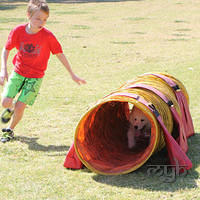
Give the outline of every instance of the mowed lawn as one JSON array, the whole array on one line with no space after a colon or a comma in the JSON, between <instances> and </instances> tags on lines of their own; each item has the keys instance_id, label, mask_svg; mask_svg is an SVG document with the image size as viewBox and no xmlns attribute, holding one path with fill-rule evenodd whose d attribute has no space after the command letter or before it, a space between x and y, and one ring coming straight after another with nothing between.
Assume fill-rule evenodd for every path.
<instances>
[{"instance_id":1,"label":"mowed lawn","mask_svg":"<svg viewBox=\"0 0 200 200\"><path fill-rule=\"evenodd\" d=\"M79 1L49 0L50 14L47 26L56 36L62 45L64 51L75 73L87 81L86 85L79 86L74 82L56 57L51 56L44 80L37 100L33 106L27 108L23 119L15 131L16 139L12 142L0 145L0 200L134 200L154 200L158 199L181 200L200 200L200 181L199 177L200 169L200 88L199 84L200 76L200 29L199 0L180 0L168 1L164 0L102 1ZM177 78L186 86L190 99L190 109L195 128L195 135L188 140L189 150L187 154L193 163L193 167L186 176L178 176L173 183L165 183L157 176L147 176L147 163L136 171L125 175L111 176L99 175L85 168L81 170L70 170L63 167L65 157L73 140L75 130L79 121L86 111L100 99L121 86L124 82L144 73L157 71L166 72ZM18 0L0 1L0 49L2 49L12 28L21 23L26 23L26 2ZM17 51L13 50L10 54L8 64L10 73L12 69L12 58ZM2 123L0 128L5 127Z\"/></svg>"}]
</instances>

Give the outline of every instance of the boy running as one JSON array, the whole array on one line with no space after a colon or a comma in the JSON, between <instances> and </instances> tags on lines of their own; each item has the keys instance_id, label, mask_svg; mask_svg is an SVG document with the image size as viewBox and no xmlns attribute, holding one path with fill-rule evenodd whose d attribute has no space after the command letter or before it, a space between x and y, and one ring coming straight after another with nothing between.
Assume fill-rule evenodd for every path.
<instances>
[{"instance_id":1,"label":"boy running","mask_svg":"<svg viewBox=\"0 0 200 200\"><path fill-rule=\"evenodd\" d=\"M33 105L38 94L47 65L51 53L57 56L57 57L68 71L74 81L79 84L84 84L87 82L74 74L63 52L60 44L52 33L44 27L49 16L49 9L45 0L30 0L28 5L27 12L29 21L27 24L19 25L11 31L5 46L2 51L2 57L0 79L0 85L4 85L4 80L8 80L5 87L2 96L2 106L6 108L2 114L1 119L3 123L11 122L7 128L2 129L2 133L1 142L5 143L14 138L13 130L22 118L26 105ZM13 59L14 69L12 73L8 79L7 64L9 53L13 48L17 48L17 53ZM15 104L13 100L19 91L20 94Z\"/></svg>"}]
</instances>

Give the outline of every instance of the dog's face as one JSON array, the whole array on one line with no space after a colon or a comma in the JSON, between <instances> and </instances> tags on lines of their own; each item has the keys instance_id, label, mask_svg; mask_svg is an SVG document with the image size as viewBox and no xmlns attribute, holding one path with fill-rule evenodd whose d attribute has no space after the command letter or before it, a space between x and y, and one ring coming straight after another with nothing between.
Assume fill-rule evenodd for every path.
<instances>
[{"instance_id":1,"label":"dog's face","mask_svg":"<svg viewBox=\"0 0 200 200\"><path fill-rule=\"evenodd\" d=\"M150 123L146 116L145 116L143 112L136 107L134 107L131 112L129 118L130 123L132 124L135 130L141 130Z\"/></svg>"}]
</instances>

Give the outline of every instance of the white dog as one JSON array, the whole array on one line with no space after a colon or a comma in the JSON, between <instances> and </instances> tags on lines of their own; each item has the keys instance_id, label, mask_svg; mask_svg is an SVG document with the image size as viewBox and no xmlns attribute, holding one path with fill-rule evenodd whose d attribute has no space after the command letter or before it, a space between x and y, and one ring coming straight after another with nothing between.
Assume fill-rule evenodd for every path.
<instances>
[{"instance_id":1,"label":"white dog","mask_svg":"<svg viewBox=\"0 0 200 200\"><path fill-rule=\"evenodd\" d=\"M128 148L133 148L136 144L136 138L135 140L136 135L142 135L142 133L144 137L150 138L151 130L151 124L150 122L141 110L134 106L131 111L129 115L129 128L127 133L128 143Z\"/></svg>"}]
</instances>

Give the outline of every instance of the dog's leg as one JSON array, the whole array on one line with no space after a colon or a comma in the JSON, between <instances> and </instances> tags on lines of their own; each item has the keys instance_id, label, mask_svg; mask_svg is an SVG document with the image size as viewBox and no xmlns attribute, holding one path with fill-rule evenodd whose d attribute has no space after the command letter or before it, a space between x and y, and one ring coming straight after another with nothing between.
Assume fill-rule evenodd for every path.
<instances>
[{"instance_id":1,"label":"dog's leg","mask_svg":"<svg viewBox=\"0 0 200 200\"><path fill-rule=\"evenodd\" d=\"M149 123L151 122L149 122L146 127L145 131L145 135L146 137L150 137L151 135L151 125Z\"/></svg>"},{"instance_id":2,"label":"dog's leg","mask_svg":"<svg viewBox=\"0 0 200 200\"><path fill-rule=\"evenodd\" d=\"M130 149L134 147L135 145L135 140L134 129L131 127L130 127L127 133L128 143L128 148Z\"/></svg>"}]
</instances>

